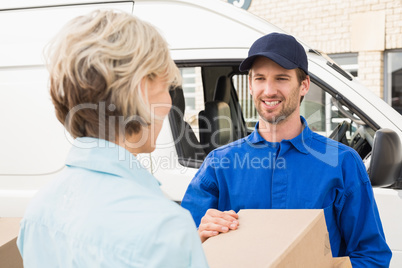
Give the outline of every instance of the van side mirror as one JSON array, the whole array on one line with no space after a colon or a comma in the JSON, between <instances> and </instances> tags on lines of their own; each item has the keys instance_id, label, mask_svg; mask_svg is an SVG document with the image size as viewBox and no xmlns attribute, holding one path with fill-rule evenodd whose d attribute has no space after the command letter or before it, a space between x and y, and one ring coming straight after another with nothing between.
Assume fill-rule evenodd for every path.
<instances>
[{"instance_id":1,"label":"van side mirror","mask_svg":"<svg viewBox=\"0 0 402 268\"><path fill-rule=\"evenodd\" d=\"M397 133L390 129L380 129L375 133L371 155L370 165L368 171L367 169L372 186L389 186L395 183L398 179L402 166L402 157L401 142Z\"/></svg>"}]
</instances>

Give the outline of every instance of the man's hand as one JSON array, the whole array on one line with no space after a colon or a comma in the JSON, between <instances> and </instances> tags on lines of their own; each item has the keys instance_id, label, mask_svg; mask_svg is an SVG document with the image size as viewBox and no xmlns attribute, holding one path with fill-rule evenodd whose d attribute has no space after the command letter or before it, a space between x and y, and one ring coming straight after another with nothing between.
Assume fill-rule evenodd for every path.
<instances>
[{"instance_id":1,"label":"man's hand","mask_svg":"<svg viewBox=\"0 0 402 268\"><path fill-rule=\"evenodd\" d=\"M214 209L209 209L201 220L198 230L199 235L202 242L206 241L210 237L218 235L220 233L225 233L230 230L236 230L239 224L238 220L238 216L233 210L229 211L224 211L224 212Z\"/></svg>"}]
</instances>

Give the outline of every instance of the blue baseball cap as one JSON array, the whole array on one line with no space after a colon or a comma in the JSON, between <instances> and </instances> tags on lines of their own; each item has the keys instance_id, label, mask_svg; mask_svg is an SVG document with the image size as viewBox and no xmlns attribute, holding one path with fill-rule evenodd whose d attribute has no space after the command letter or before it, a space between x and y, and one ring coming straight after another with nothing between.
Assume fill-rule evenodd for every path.
<instances>
[{"instance_id":1,"label":"blue baseball cap","mask_svg":"<svg viewBox=\"0 0 402 268\"><path fill-rule=\"evenodd\" d=\"M260 38L255 41L250 48L248 53L248 57L244 60L242 62L239 67L239 71L245 71L250 70L252 66L254 61L258 56L262 56L268 58L272 60L281 66L286 69L292 69L301 68L308 76L308 64L307 55L302 45L292 36L286 34L278 33L271 33Z\"/></svg>"}]
</instances>

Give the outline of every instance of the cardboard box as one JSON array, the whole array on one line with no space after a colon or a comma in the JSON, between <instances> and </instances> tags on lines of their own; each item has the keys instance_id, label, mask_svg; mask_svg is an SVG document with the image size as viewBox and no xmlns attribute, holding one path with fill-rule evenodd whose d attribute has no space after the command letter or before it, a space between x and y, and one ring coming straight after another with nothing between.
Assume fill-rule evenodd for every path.
<instances>
[{"instance_id":1,"label":"cardboard box","mask_svg":"<svg viewBox=\"0 0 402 268\"><path fill-rule=\"evenodd\" d=\"M238 213L239 217L239 225L238 229L234 231L230 231L211 238L204 242L203 246L210 268L239 267L252 267L256 268L277 267L318 267L322 268L329 267L334 267L343 268L352 267L348 257L342 258L332 258L328 232L326 226L323 210L289 210L242 210Z\"/></svg>"},{"instance_id":2,"label":"cardboard box","mask_svg":"<svg viewBox=\"0 0 402 268\"><path fill-rule=\"evenodd\" d=\"M0 267L9 268L23 268L23 262L21 256L17 247L16 242L19 231L19 223L21 220L21 218L0 218Z\"/></svg>"}]
</instances>

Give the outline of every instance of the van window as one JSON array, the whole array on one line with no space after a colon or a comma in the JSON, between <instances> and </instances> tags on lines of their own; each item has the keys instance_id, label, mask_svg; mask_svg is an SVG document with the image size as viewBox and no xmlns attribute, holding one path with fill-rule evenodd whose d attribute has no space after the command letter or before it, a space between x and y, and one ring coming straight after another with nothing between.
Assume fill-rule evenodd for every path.
<instances>
[{"instance_id":1,"label":"van window","mask_svg":"<svg viewBox=\"0 0 402 268\"><path fill-rule=\"evenodd\" d=\"M242 108L242 110L247 129L249 129L249 131L253 131L256 123L258 122L258 114L253 103L252 97L249 92L248 81L248 75L244 74L237 74L232 76L232 82L237 93L239 99L239 103Z\"/></svg>"},{"instance_id":2,"label":"van window","mask_svg":"<svg viewBox=\"0 0 402 268\"><path fill-rule=\"evenodd\" d=\"M197 138L199 139L198 114L199 115L200 110L204 110L204 95L201 74L201 67L184 67L180 69L183 80L182 84L183 92L185 100L185 108L184 119L192 128Z\"/></svg>"}]
</instances>

